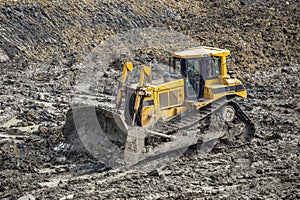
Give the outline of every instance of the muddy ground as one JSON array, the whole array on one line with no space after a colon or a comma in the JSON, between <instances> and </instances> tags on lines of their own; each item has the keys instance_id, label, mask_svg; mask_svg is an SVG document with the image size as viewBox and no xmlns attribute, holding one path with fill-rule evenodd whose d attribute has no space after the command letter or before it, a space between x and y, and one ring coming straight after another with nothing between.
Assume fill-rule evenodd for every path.
<instances>
[{"instance_id":1,"label":"muddy ground","mask_svg":"<svg viewBox=\"0 0 300 200\"><path fill-rule=\"evenodd\" d=\"M1 67L0 108L0 161L0 199L15 199L28 194L40 199L82 199L113 198L179 198L238 199L300 199L300 170L299 77L300 73L299 56L299 1L250 1L246 0L206 1L176 1L171 0L149 1L73 1L69 3L57 1L26 0L28 1L0 1L0 63ZM234 70L246 85L249 94L248 99L239 102L246 112L256 125L256 133L250 144L231 148L222 146L203 157L193 151L156 171L139 170L108 169L90 155L69 151L62 131L68 110L74 96L74 86L82 79L81 72L85 70L85 58L110 37L134 29L132 28L159 27L185 34L201 45L231 49L230 68ZM120 63L128 58L120 56L111 62L112 69L103 68L95 82L99 84L91 89L96 98L92 101L102 103L111 100L112 88L120 77ZM165 55L169 53L164 46L145 49L139 43L130 57L138 65L154 58L159 63L166 63Z\"/></svg>"}]
</instances>

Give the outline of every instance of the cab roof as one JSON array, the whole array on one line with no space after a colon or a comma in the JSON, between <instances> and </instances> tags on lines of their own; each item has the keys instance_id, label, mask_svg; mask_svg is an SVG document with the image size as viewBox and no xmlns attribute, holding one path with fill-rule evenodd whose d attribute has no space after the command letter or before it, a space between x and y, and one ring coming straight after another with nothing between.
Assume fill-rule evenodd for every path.
<instances>
[{"instance_id":1,"label":"cab roof","mask_svg":"<svg viewBox=\"0 0 300 200\"><path fill-rule=\"evenodd\" d=\"M230 54L230 51L226 49L221 49L212 47L202 46L203 47L199 47L189 48L186 50L178 52L174 52L173 55L173 57L180 58L195 58L209 56L226 56Z\"/></svg>"}]
</instances>

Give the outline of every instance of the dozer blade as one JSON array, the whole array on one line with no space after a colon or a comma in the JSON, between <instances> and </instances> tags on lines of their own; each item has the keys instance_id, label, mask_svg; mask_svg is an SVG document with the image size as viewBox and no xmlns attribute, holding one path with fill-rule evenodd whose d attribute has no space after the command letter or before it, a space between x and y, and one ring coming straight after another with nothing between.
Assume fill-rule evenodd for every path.
<instances>
[{"instance_id":1,"label":"dozer blade","mask_svg":"<svg viewBox=\"0 0 300 200\"><path fill-rule=\"evenodd\" d=\"M67 143L71 144L73 148L76 152L83 152L88 153L98 160L100 162L108 166L109 167L113 167L122 164L124 155L123 155L127 132L126 131L126 125L123 120L121 115L119 115L107 109L93 106L83 106L79 107L73 108L67 113L67 120L63 130L64 135Z\"/></svg>"}]
</instances>

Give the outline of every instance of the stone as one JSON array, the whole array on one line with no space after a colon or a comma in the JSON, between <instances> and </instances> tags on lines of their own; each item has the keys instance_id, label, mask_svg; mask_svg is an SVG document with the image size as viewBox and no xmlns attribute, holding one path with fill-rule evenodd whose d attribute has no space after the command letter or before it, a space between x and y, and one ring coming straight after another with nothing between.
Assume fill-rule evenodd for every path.
<instances>
[{"instance_id":1,"label":"stone","mask_svg":"<svg viewBox=\"0 0 300 200\"><path fill-rule=\"evenodd\" d=\"M4 51L4 49L3 51L0 47L0 63L6 62L10 60L9 58Z\"/></svg>"}]
</instances>

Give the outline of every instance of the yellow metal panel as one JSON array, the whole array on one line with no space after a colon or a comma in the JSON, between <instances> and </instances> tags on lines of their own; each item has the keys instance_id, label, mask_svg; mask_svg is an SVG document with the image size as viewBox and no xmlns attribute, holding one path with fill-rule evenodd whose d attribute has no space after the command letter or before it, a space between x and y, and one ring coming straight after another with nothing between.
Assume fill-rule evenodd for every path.
<instances>
[{"instance_id":1,"label":"yellow metal panel","mask_svg":"<svg viewBox=\"0 0 300 200\"><path fill-rule=\"evenodd\" d=\"M214 79L210 79L205 81L205 86L207 86L215 84L221 84L221 80L218 78Z\"/></svg>"},{"instance_id":2,"label":"yellow metal panel","mask_svg":"<svg viewBox=\"0 0 300 200\"><path fill-rule=\"evenodd\" d=\"M226 78L230 78L230 77L227 73L226 59L226 55L222 55L224 56L221 56L221 73L222 79Z\"/></svg>"},{"instance_id":3,"label":"yellow metal panel","mask_svg":"<svg viewBox=\"0 0 300 200\"><path fill-rule=\"evenodd\" d=\"M146 126L153 123L154 117L153 119L154 111L154 106L146 106L144 107L143 108L141 113L142 113L141 119L142 125L142 126Z\"/></svg>"},{"instance_id":4,"label":"yellow metal panel","mask_svg":"<svg viewBox=\"0 0 300 200\"><path fill-rule=\"evenodd\" d=\"M205 87L204 90L204 97L207 98L212 99L213 97L213 93L212 89Z\"/></svg>"},{"instance_id":5,"label":"yellow metal panel","mask_svg":"<svg viewBox=\"0 0 300 200\"><path fill-rule=\"evenodd\" d=\"M236 82L235 79L223 79L223 83L226 85L235 85Z\"/></svg>"},{"instance_id":6,"label":"yellow metal panel","mask_svg":"<svg viewBox=\"0 0 300 200\"><path fill-rule=\"evenodd\" d=\"M151 72L151 70L149 66L143 66L143 69L147 76L149 76Z\"/></svg>"},{"instance_id":7,"label":"yellow metal panel","mask_svg":"<svg viewBox=\"0 0 300 200\"><path fill-rule=\"evenodd\" d=\"M184 85L184 80L182 79L178 79L178 80L167 82L157 86L154 86L154 90L157 91L170 90L174 88L183 87Z\"/></svg>"},{"instance_id":8,"label":"yellow metal panel","mask_svg":"<svg viewBox=\"0 0 300 200\"><path fill-rule=\"evenodd\" d=\"M133 64L130 62L125 62L125 67L126 65L127 70L132 71L133 69Z\"/></svg>"},{"instance_id":9,"label":"yellow metal panel","mask_svg":"<svg viewBox=\"0 0 300 200\"><path fill-rule=\"evenodd\" d=\"M247 91L245 90L246 91L236 92L236 95L241 96L239 97L247 98Z\"/></svg>"}]
</instances>

